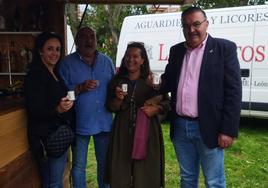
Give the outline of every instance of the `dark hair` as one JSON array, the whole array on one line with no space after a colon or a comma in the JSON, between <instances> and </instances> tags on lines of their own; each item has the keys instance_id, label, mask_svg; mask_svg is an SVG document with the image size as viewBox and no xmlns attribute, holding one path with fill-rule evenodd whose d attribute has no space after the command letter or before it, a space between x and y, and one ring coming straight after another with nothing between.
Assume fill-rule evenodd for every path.
<instances>
[{"instance_id":1,"label":"dark hair","mask_svg":"<svg viewBox=\"0 0 268 188\"><path fill-rule=\"evenodd\" d=\"M63 45L62 40L60 36L53 32L50 32L46 31L44 32L43 32L36 37L35 41L35 45L33 51L33 57L31 65L32 64L37 64L41 63L40 51L48 40L54 38L58 40L59 40L61 46L62 47ZM61 47L61 49L61 55L63 51L63 50Z\"/></svg>"},{"instance_id":2,"label":"dark hair","mask_svg":"<svg viewBox=\"0 0 268 188\"><path fill-rule=\"evenodd\" d=\"M188 8L182 12L181 16L181 20L183 20L187 15L197 12L201 12L204 16L205 19L207 19L206 13L199 7L193 6L192 6Z\"/></svg>"},{"instance_id":3,"label":"dark hair","mask_svg":"<svg viewBox=\"0 0 268 188\"><path fill-rule=\"evenodd\" d=\"M132 42L128 44L123 58L122 59L118 74L118 76L126 76L128 75L128 71L125 65L125 56L128 50L132 48L136 48L140 49L141 53L141 56L143 60L144 58L144 63L142 65L140 70L141 72L140 78L146 80L149 75L150 72L150 68L148 56L145 48L143 43L139 42Z\"/></svg>"}]
</instances>

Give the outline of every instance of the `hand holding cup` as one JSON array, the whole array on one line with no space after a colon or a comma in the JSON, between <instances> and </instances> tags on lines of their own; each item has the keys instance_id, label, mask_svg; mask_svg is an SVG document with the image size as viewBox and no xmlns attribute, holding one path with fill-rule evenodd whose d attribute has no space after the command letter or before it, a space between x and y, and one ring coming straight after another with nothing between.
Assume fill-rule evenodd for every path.
<instances>
[{"instance_id":1,"label":"hand holding cup","mask_svg":"<svg viewBox=\"0 0 268 188\"><path fill-rule=\"evenodd\" d=\"M97 80L86 80L83 84L84 91L85 90L89 90L87 91L95 89L99 84L99 81Z\"/></svg>"},{"instance_id":2,"label":"hand holding cup","mask_svg":"<svg viewBox=\"0 0 268 188\"><path fill-rule=\"evenodd\" d=\"M68 100L73 101L75 100L75 91L68 91L67 96Z\"/></svg>"},{"instance_id":3,"label":"hand holding cup","mask_svg":"<svg viewBox=\"0 0 268 188\"><path fill-rule=\"evenodd\" d=\"M129 85L125 84L122 84L121 87L117 86L116 89L115 93L117 98L121 100L123 100L126 95L127 95L127 91L128 87L127 86Z\"/></svg>"},{"instance_id":4,"label":"hand holding cup","mask_svg":"<svg viewBox=\"0 0 268 188\"><path fill-rule=\"evenodd\" d=\"M68 111L73 105L73 101L69 100L68 97L65 97L61 98L61 99L59 103L56 107L56 111L59 113L62 113Z\"/></svg>"}]
</instances>

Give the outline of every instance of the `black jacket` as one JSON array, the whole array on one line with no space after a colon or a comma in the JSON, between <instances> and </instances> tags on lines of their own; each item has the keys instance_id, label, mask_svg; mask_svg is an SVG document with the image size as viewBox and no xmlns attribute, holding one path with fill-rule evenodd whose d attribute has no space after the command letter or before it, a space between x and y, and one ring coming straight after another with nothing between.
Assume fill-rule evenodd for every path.
<instances>
[{"instance_id":1,"label":"black jacket","mask_svg":"<svg viewBox=\"0 0 268 188\"><path fill-rule=\"evenodd\" d=\"M56 73L57 77L60 81L56 81L52 75L51 75L46 67L43 63L35 63L36 64L31 65L30 69L25 79L24 86L24 92L26 104L26 108L28 121L28 133L30 148L36 152L36 151L40 149L40 145L39 140L47 135L56 128L56 124L64 123L66 124L73 125L74 119L74 115L73 108L67 112L60 114L55 111L55 107L60 103L61 98L66 96L68 90L64 83L59 74Z\"/></svg>"}]
</instances>

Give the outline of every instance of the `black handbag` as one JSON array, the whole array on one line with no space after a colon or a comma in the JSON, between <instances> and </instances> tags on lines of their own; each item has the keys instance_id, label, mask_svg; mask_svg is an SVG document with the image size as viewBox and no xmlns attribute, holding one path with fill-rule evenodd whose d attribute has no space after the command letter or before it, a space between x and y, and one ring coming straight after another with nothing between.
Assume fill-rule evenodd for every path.
<instances>
[{"instance_id":1,"label":"black handbag","mask_svg":"<svg viewBox=\"0 0 268 188\"><path fill-rule=\"evenodd\" d=\"M59 125L56 130L51 133L44 139L42 144L44 148L45 151L44 152L47 158L48 157L59 157L63 155L67 150L73 141L75 136L70 126L63 124L64 125Z\"/></svg>"}]
</instances>

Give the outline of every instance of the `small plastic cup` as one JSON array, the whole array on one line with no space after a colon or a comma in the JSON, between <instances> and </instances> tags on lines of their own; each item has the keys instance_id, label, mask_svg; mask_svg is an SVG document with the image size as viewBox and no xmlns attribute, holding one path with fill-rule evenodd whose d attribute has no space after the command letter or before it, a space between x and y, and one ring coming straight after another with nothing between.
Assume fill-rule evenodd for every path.
<instances>
[{"instance_id":1,"label":"small plastic cup","mask_svg":"<svg viewBox=\"0 0 268 188\"><path fill-rule=\"evenodd\" d=\"M160 83L160 76L157 74L153 74L153 84L155 85L159 85Z\"/></svg>"},{"instance_id":2,"label":"small plastic cup","mask_svg":"<svg viewBox=\"0 0 268 188\"><path fill-rule=\"evenodd\" d=\"M96 84L97 88L98 87L100 83L99 84L99 80L95 80Z\"/></svg>"},{"instance_id":3,"label":"small plastic cup","mask_svg":"<svg viewBox=\"0 0 268 188\"><path fill-rule=\"evenodd\" d=\"M68 100L73 101L75 100L75 92L73 91L68 91L67 96Z\"/></svg>"},{"instance_id":4,"label":"small plastic cup","mask_svg":"<svg viewBox=\"0 0 268 188\"><path fill-rule=\"evenodd\" d=\"M123 92L127 92L128 88L128 85L126 84L122 84L121 87L123 91Z\"/></svg>"}]
</instances>

